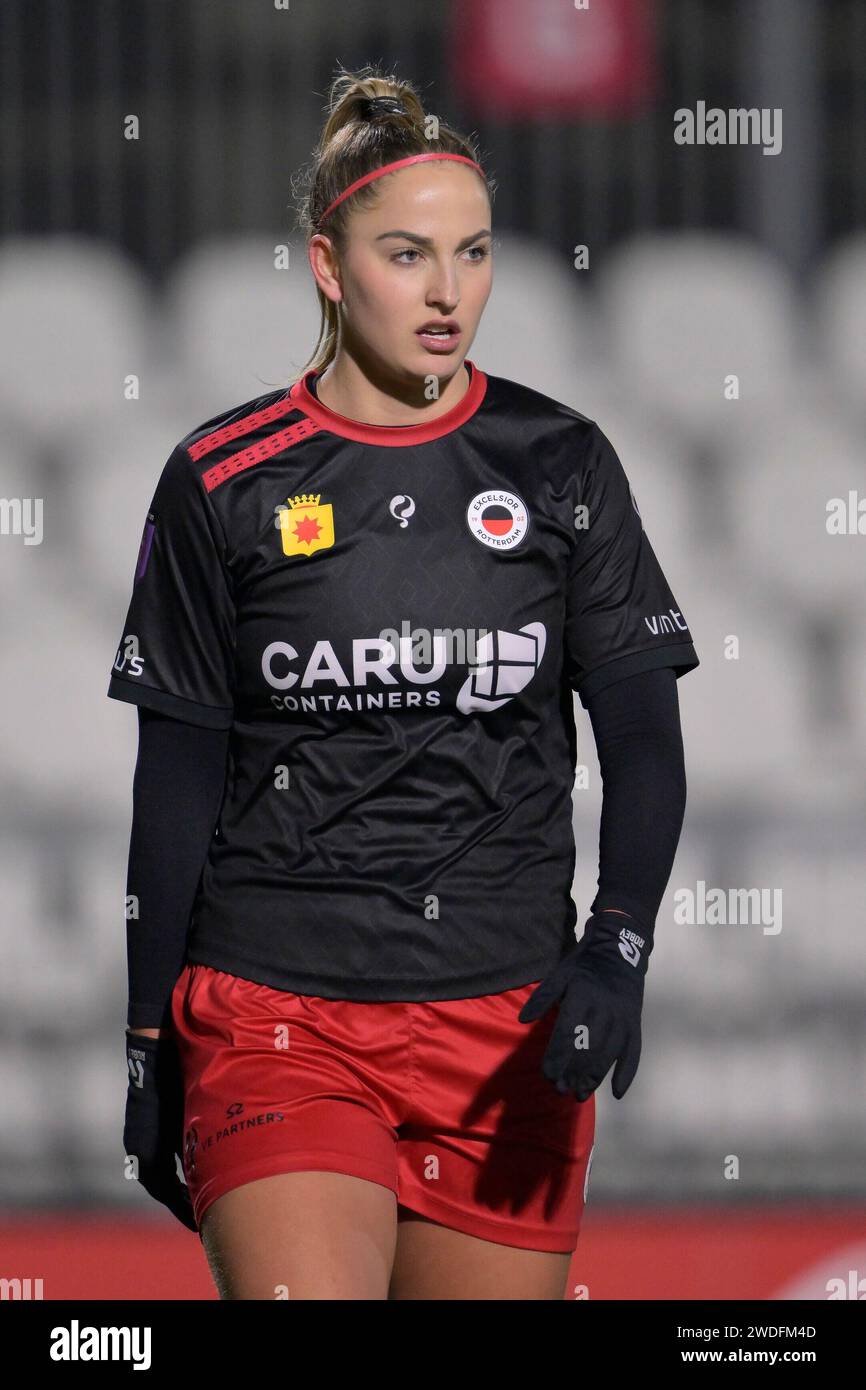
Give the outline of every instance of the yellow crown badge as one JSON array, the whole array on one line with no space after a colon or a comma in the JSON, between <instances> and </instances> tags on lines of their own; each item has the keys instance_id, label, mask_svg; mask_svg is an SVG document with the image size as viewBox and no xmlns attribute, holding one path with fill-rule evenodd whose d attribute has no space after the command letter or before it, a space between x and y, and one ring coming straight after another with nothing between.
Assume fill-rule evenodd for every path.
<instances>
[{"instance_id":1,"label":"yellow crown badge","mask_svg":"<svg viewBox=\"0 0 866 1390\"><path fill-rule=\"evenodd\" d=\"M283 552L288 556L313 554L316 550L331 547L334 543L333 504L320 504L320 494L303 494L287 498L288 506L279 511L279 523Z\"/></svg>"}]
</instances>

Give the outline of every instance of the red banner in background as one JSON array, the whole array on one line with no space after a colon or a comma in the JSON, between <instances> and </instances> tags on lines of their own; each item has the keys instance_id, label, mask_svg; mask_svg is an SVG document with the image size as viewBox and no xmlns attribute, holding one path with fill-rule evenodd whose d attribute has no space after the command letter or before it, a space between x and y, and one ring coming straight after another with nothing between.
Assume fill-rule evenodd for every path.
<instances>
[{"instance_id":1,"label":"red banner in background","mask_svg":"<svg viewBox=\"0 0 866 1390\"><path fill-rule=\"evenodd\" d=\"M632 115L652 98L656 80L654 0L587 0L587 8L579 8L574 0L456 0L452 22L454 78L460 98L473 113L492 118L548 118L590 114L616 116Z\"/></svg>"}]
</instances>

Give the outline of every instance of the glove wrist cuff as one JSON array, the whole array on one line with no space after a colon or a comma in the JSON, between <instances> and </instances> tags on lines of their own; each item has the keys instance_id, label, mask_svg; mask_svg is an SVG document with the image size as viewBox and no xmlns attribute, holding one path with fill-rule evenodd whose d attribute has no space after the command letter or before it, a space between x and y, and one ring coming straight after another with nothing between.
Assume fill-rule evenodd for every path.
<instances>
[{"instance_id":1,"label":"glove wrist cuff","mask_svg":"<svg viewBox=\"0 0 866 1390\"><path fill-rule=\"evenodd\" d=\"M144 1051L149 1056L154 1058L176 1049L176 1040L171 1036L166 1034L156 1037L126 1033L125 1037L127 1052L132 1048Z\"/></svg>"},{"instance_id":2,"label":"glove wrist cuff","mask_svg":"<svg viewBox=\"0 0 866 1390\"><path fill-rule=\"evenodd\" d=\"M610 910L591 914L585 925L582 939L589 947L595 942L617 950L627 964L642 978L646 973L653 944L652 932L647 932L640 923L618 912Z\"/></svg>"},{"instance_id":3,"label":"glove wrist cuff","mask_svg":"<svg viewBox=\"0 0 866 1390\"><path fill-rule=\"evenodd\" d=\"M591 914L595 916L611 911L619 911L630 916L635 930L645 938L652 938L656 914L651 913L645 903L619 891L606 889L598 891L590 907Z\"/></svg>"}]
</instances>

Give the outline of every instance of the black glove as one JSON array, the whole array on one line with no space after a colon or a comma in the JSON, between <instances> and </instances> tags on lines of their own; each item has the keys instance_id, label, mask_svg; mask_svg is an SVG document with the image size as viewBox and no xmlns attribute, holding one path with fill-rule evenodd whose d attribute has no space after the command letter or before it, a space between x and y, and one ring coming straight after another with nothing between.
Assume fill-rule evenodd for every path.
<instances>
[{"instance_id":1,"label":"black glove","mask_svg":"<svg viewBox=\"0 0 866 1390\"><path fill-rule=\"evenodd\" d=\"M584 1101L601 1084L612 1064L616 1063L611 1083L614 1096L622 1099L635 1075L641 1052L641 1014L646 970L652 946L652 933L630 916L609 910L590 915L580 940L541 983L519 1013L520 1022L530 1022L542 1016L556 1000L561 1002L542 1065L543 1074L563 1093L572 1089L578 1101ZM586 1035L574 1036L585 1025Z\"/></svg>"},{"instance_id":2,"label":"black glove","mask_svg":"<svg viewBox=\"0 0 866 1390\"><path fill-rule=\"evenodd\" d=\"M123 1142L126 1156L136 1158L138 1179L149 1194L167 1207L188 1229L197 1232L190 1196L176 1169L175 1154L182 1154L184 1101L182 1078L176 1042L171 1036L154 1037L126 1034L126 1047L129 1076Z\"/></svg>"}]
</instances>

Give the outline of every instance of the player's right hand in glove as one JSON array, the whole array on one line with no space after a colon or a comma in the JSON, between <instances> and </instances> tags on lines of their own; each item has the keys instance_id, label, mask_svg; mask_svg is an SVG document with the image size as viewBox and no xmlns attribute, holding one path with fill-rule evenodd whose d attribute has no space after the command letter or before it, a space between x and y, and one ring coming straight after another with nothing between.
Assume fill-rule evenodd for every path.
<instances>
[{"instance_id":1,"label":"player's right hand in glove","mask_svg":"<svg viewBox=\"0 0 866 1390\"><path fill-rule=\"evenodd\" d=\"M182 1154L184 1105L182 1076L176 1041L169 1035L155 1037L127 1033L126 1048L129 1076L123 1141L127 1162L135 1160L134 1175L150 1195L163 1204L191 1231L198 1231L188 1190L177 1173L175 1154Z\"/></svg>"}]
</instances>

